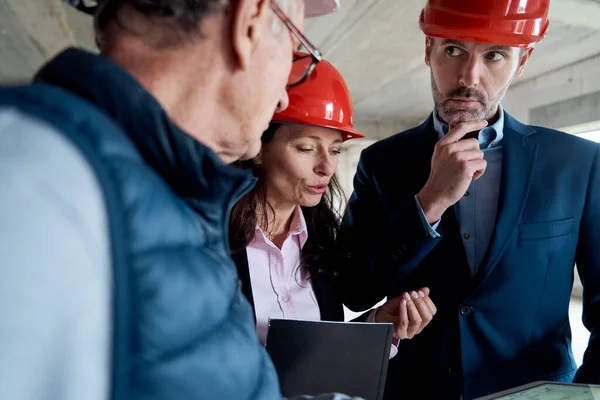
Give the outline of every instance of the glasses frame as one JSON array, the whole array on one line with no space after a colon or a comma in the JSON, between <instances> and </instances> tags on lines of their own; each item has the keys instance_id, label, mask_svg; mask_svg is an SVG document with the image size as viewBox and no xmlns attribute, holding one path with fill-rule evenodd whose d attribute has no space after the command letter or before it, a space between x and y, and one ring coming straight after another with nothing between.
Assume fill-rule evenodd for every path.
<instances>
[{"instance_id":1,"label":"glasses frame","mask_svg":"<svg viewBox=\"0 0 600 400\"><path fill-rule=\"evenodd\" d=\"M309 65L301 78L296 82L287 85L288 90L289 89L301 84L312 74L317 63L319 63L323 58L322 54L295 25L287 16L276 2L275 0L270 0L270 6L275 13L286 26L288 29L309 52L309 54L302 56L296 55L302 53L295 53L293 62L296 62L304 59L308 57L312 57L312 61Z\"/></svg>"},{"instance_id":2,"label":"glasses frame","mask_svg":"<svg viewBox=\"0 0 600 400\"><path fill-rule=\"evenodd\" d=\"M301 78L297 81L287 85L288 89L303 83L312 73L317 63L319 63L323 58L322 54L295 25L274 0L270 0L270 7L291 32L306 49L308 50L309 54L305 55L301 53L294 53L294 62L300 61L308 57L312 57L312 60ZM79 10L87 14L93 15L98 7L97 5L91 6L87 6L83 0L62 0Z\"/></svg>"}]
</instances>

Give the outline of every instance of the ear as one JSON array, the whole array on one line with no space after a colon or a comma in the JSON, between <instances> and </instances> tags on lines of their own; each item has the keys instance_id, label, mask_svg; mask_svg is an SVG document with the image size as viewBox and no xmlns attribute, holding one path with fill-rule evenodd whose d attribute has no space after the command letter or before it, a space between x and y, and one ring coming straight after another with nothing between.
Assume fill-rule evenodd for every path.
<instances>
[{"instance_id":1,"label":"ear","mask_svg":"<svg viewBox=\"0 0 600 400\"><path fill-rule=\"evenodd\" d=\"M429 37L426 37L425 40L425 64L428 66L430 66L430 61L431 43Z\"/></svg>"},{"instance_id":2,"label":"ear","mask_svg":"<svg viewBox=\"0 0 600 400\"><path fill-rule=\"evenodd\" d=\"M269 4L269 0L240 0L232 3L232 30L231 34L234 56L241 69L247 69L252 55L261 39L262 30L261 29L262 25L269 22L269 12L271 12Z\"/></svg>"},{"instance_id":3,"label":"ear","mask_svg":"<svg viewBox=\"0 0 600 400\"><path fill-rule=\"evenodd\" d=\"M524 69L526 64L534 50L533 46L530 48L525 50L521 56L520 58L518 67L514 78L518 78L522 73Z\"/></svg>"}]
</instances>

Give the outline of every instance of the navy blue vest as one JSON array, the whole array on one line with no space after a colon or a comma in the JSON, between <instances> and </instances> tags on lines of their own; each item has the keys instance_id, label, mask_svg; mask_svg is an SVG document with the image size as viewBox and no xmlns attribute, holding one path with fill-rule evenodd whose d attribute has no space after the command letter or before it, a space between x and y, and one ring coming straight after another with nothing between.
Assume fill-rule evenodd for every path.
<instances>
[{"instance_id":1,"label":"navy blue vest","mask_svg":"<svg viewBox=\"0 0 600 400\"><path fill-rule=\"evenodd\" d=\"M179 129L168 117L157 101L128 74L107 58L69 48L41 69L32 86L0 89L0 105L14 106L55 126L81 151L95 171L105 197L110 235L114 281L113 306L113 355L111 400L157 399L281 399L275 370L256 337L251 308L241 293L235 267L229 253L227 226L231 207L253 185L254 180L245 173L226 165L210 150Z\"/></svg>"}]
</instances>

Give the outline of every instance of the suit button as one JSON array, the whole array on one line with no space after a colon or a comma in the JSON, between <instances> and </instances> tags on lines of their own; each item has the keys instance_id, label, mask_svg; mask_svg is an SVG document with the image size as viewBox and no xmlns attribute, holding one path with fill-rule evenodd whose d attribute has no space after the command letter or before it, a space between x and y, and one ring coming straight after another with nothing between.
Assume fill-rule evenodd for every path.
<instances>
[{"instance_id":1,"label":"suit button","mask_svg":"<svg viewBox=\"0 0 600 400\"><path fill-rule=\"evenodd\" d=\"M468 315L472 314L473 310L473 309L471 306L467 305L460 307L460 314L464 316L468 316Z\"/></svg>"},{"instance_id":2,"label":"suit button","mask_svg":"<svg viewBox=\"0 0 600 400\"><path fill-rule=\"evenodd\" d=\"M464 233L463 237L467 240L470 239L470 234L468 233Z\"/></svg>"}]
</instances>

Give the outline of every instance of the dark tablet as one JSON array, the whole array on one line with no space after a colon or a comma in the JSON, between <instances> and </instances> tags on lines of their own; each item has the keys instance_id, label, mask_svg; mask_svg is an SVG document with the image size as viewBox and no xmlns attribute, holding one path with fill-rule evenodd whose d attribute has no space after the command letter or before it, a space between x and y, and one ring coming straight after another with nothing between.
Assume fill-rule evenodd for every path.
<instances>
[{"instance_id":1,"label":"dark tablet","mask_svg":"<svg viewBox=\"0 0 600 400\"><path fill-rule=\"evenodd\" d=\"M305 321L286 319L270 319L266 343L266 349L270 355L279 376L282 392L285 397L292 397L298 395L315 395L335 392L370 400L382 400L393 334L393 324L310 321Z\"/></svg>"}]
</instances>

